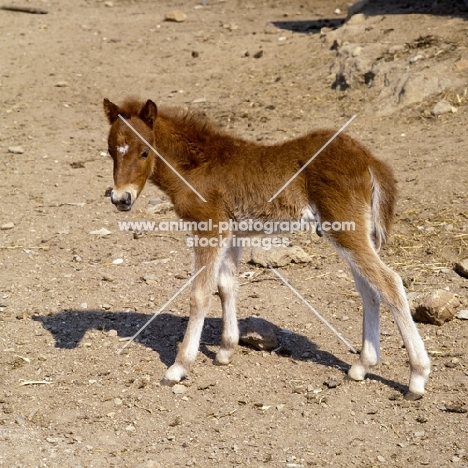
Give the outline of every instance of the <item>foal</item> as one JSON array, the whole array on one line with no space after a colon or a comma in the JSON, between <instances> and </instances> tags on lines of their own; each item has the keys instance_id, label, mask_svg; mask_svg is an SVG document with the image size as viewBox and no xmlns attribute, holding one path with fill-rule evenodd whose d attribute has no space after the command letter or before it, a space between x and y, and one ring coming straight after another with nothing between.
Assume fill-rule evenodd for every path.
<instances>
[{"instance_id":1,"label":"foal","mask_svg":"<svg viewBox=\"0 0 468 468\"><path fill-rule=\"evenodd\" d=\"M354 221L355 230L323 230L323 235L349 264L363 303L363 330L362 347L359 359L348 371L353 380L363 380L371 367L378 363L380 351L379 334L379 306L382 301L392 312L408 353L410 368L409 392L411 396L421 397L430 371L430 362L422 340L412 319L401 278L381 261L377 253L384 243L393 217L396 193L394 177L390 166L375 158L362 144L341 133L308 165L309 160L335 133L329 130L316 130L293 140L268 146L246 141L216 129L206 121L174 109L159 110L154 102L127 99L120 107L104 98L104 109L111 126L108 138L109 152L113 160L114 187L111 197L112 203L122 212L130 209L149 179L170 197L177 215L183 220L199 222L211 220L214 226L222 222L249 220L268 221L296 221L312 215L319 224ZM204 319L208 311L213 290L217 286L222 304L223 324L221 343L215 363L229 364L239 339L236 315L237 271L241 250L233 241L236 232L225 231L222 235L215 229L194 233L211 241L206 247L195 246L195 272L205 267L194 279L190 299L190 317L186 333L174 363L165 373L164 382L172 385L184 378L197 355ZM300 168L304 169L275 198L271 198Z\"/></svg>"}]
</instances>

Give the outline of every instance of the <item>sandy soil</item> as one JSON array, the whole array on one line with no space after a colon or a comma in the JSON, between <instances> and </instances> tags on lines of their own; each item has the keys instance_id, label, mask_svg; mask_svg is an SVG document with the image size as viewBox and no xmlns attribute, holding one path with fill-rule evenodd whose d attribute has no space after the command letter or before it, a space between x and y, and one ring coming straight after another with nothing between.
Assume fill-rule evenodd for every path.
<instances>
[{"instance_id":1,"label":"sandy soil","mask_svg":"<svg viewBox=\"0 0 468 468\"><path fill-rule=\"evenodd\" d=\"M267 353L241 345L231 366L216 367L212 363L220 338L220 306L216 298L205 326L199 357L180 395L159 383L173 359L187 323L188 291L180 295L122 355L116 352L188 279L193 269L184 233L134 235L119 231L118 220L173 220L173 212L152 214L150 201L162 195L149 185L130 213L117 212L104 193L112 184L112 162L106 154L108 125L101 107L104 96L116 102L130 94L203 112L212 120L246 138L267 142L280 141L319 127L341 127L354 113L358 116L347 130L395 168L400 194L393 236L381 257L403 277L409 293L445 288L458 295L463 309L468 308L468 282L453 271L454 262L468 256L467 127L468 13L462 2L376 2L355 22L335 30L346 16L347 2L337 0L287 1L157 1L40 0L9 3L45 8L47 16L0 10L0 151L2 155L0 224L14 223L14 227L0 232L0 467L92 467L253 466L258 467L357 466L408 466L467 467L468 321L455 320L440 326L417 324L432 358L432 372L424 398L414 403L403 400L408 378L407 356L389 311L382 310L382 361L362 384L345 380L345 373L355 358L272 274L249 264L245 254L240 273L256 272L257 283L242 277L239 298L239 317L261 316L277 328L285 353ZM292 264L279 270L356 348L360 346L361 304L345 264L322 239L300 232L292 240L314 258L309 264ZM413 72L452 80L443 90L401 102L385 100L384 83L358 80L346 89L335 85L341 47L349 41L369 51L372 44L386 45L382 57L394 66L393 73ZM458 110L436 117L431 114L434 104L445 98ZM165 14L177 8L188 16L180 23L163 21ZM88 234L103 227L112 232L107 237ZM324 384L336 378L337 387Z\"/></svg>"}]
</instances>

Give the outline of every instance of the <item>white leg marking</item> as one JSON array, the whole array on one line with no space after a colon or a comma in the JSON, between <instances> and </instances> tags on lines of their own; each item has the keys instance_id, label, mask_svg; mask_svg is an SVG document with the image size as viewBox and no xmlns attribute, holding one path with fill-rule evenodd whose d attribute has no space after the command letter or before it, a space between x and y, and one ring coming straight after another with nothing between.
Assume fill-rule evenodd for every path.
<instances>
[{"instance_id":1,"label":"white leg marking","mask_svg":"<svg viewBox=\"0 0 468 468\"><path fill-rule=\"evenodd\" d=\"M356 288L360 294L363 304L363 319L362 342L362 347L359 359L351 368L347 374L354 380L363 380L371 367L378 363L380 356L380 341L379 337L380 319L380 300L378 295L374 288L370 285L367 279L361 276L354 265L352 265L352 272L355 280Z\"/></svg>"},{"instance_id":2,"label":"white leg marking","mask_svg":"<svg viewBox=\"0 0 468 468\"><path fill-rule=\"evenodd\" d=\"M239 340L239 334L236 310L237 280L236 276L238 263L241 252L241 248L235 247L230 247L221 261L218 277L218 288L222 306L223 314L223 329L220 349L217 354L215 364L225 365L229 364L234 353Z\"/></svg>"}]
</instances>

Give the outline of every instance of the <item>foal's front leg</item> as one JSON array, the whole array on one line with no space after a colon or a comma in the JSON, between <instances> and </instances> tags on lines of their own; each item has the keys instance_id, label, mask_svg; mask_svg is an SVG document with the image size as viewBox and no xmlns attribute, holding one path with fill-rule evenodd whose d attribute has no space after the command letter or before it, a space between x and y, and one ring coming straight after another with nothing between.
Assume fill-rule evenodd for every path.
<instances>
[{"instance_id":1,"label":"foal's front leg","mask_svg":"<svg viewBox=\"0 0 468 468\"><path fill-rule=\"evenodd\" d=\"M223 328L220 348L216 356L215 363L221 365L225 365L229 364L234 353L239 340L239 332L236 313L236 299L238 287L237 276L238 264L242 249L231 245L223 256L220 264L218 276L218 289L222 306L223 318Z\"/></svg>"},{"instance_id":2,"label":"foal's front leg","mask_svg":"<svg viewBox=\"0 0 468 468\"><path fill-rule=\"evenodd\" d=\"M197 355L205 317L209 309L211 298L216 282L216 278L222 249L218 247L195 247L195 272L199 272L202 267L205 267L198 275L193 282L190 298L190 316L186 332L182 343L177 354L175 362L166 372L164 377L162 383L168 385L172 385L178 382L186 376Z\"/></svg>"}]
</instances>

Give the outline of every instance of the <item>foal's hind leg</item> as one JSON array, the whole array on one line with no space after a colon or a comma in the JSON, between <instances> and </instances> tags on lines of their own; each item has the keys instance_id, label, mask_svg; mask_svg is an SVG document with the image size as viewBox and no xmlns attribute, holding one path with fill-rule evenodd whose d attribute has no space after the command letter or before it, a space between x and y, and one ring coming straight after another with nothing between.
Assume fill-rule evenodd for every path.
<instances>
[{"instance_id":1,"label":"foal's hind leg","mask_svg":"<svg viewBox=\"0 0 468 468\"><path fill-rule=\"evenodd\" d=\"M380 356L380 338L379 334L380 326L380 299L378 294L366 278L361 275L358 270L351 265L356 287L361 297L363 304L363 319L362 346L359 359L351 368L347 374L354 380L363 380L371 367L378 363Z\"/></svg>"},{"instance_id":2,"label":"foal's hind leg","mask_svg":"<svg viewBox=\"0 0 468 468\"><path fill-rule=\"evenodd\" d=\"M197 247L195 250L195 271L198 272L203 267L205 267L198 275L193 282L190 298L190 316L185 335L182 343L177 354L175 362L166 372L163 379L164 384L171 385L176 383L186 376L197 355L205 317L209 309L211 298L216 282L216 278L222 253L222 249L218 247Z\"/></svg>"},{"instance_id":3,"label":"foal's hind leg","mask_svg":"<svg viewBox=\"0 0 468 468\"><path fill-rule=\"evenodd\" d=\"M239 332L236 314L236 298L238 286L237 279L237 274L238 264L242 249L239 247L230 246L221 260L218 276L218 289L222 305L223 319L223 328L220 348L216 356L215 364L225 365L229 364L234 353L239 340Z\"/></svg>"},{"instance_id":4,"label":"foal's hind leg","mask_svg":"<svg viewBox=\"0 0 468 468\"><path fill-rule=\"evenodd\" d=\"M361 236L356 232L341 232L331 239L338 247L340 251L358 277L357 286L363 296L364 306L363 355L351 369L349 373L350 377L361 380L368 370L369 366L377 362L379 354L378 338L377 309L375 302L378 297L391 311L401 335L408 354L410 366L410 376L409 389L410 393L420 396L424 393L424 387L430 372L430 362L422 339L412 318L401 278L381 261L370 242L370 238L366 235Z\"/></svg>"}]
</instances>

